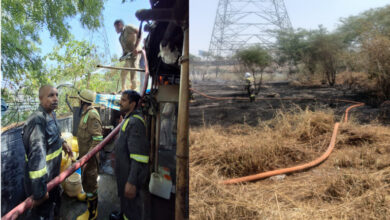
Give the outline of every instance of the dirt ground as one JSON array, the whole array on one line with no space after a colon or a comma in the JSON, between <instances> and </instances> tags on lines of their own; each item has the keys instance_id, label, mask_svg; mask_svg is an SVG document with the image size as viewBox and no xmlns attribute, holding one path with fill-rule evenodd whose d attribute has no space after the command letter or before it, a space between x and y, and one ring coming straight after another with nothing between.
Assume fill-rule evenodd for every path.
<instances>
[{"instance_id":1,"label":"dirt ground","mask_svg":"<svg viewBox=\"0 0 390 220\"><path fill-rule=\"evenodd\" d=\"M274 117L277 110L287 110L293 107L308 108L311 110L330 108L334 109L336 116L341 117L347 107L352 104L348 103L333 101L330 99L344 99L361 102L366 101L354 94L346 94L339 88L333 88L325 86L301 87L290 86L287 82L277 82L273 83L268 83L263 86L256 98L276 98L273 100L257 100L253 103L248 100L232 100L222 101L210 100L195 93L194 94L195 101L190 104L190 123L192 127L204 125L213 125L217 124L225 126L229 125L246 123L253 126L258 124L259 120L263 121L268 120ZM199 81L192 83L193 88L212 96L221 97L247 97L241 82L221 81L209 81L205 82ZM378 108L367 105L359 108L359 111L351 110L359 121L365 123L376 119L379 115L379 110ZM284 98L308 98L300 100L278 100L277 97ZM313 98L321 99L323 100L313 100Z\"/></svg>"},{"instance_id":2,"label":"dirt ground","mask_svg":"<svg viewBox=\"0 0 390 220\"><path fill-rule=\"evenodd\" d=\"M293 174L277 176L253 182L233 185L222 185L221 181L231 178L240 177L266 171L289 167L311 161L321 155L327 149L332 132L334 122L341 120L345 109L352 104L332 101L329 99L345 99L366 102L361 96L345 93L339 88L317 87L296 87L283 83L272 83L264 86L257 97L308 98L297 100L259 100L252 103L247 100L234 100L214 101L194 94L195 101L190 104L190 121L191 125L190 148L190 219L373 219L388 219L390 212L390 128L388 123L379 121L380 109L368 105L351 110L349 123L342 123L336 140L336 146L328 159L317 167ZM245 93L238 82L192 82L192 87L211 96L224 97L246 97ZM322 100L313 101L312 97Z\"/></svg>"},{"instance_id":3,"label":"dirt ground","mask_svg":"<svg viewBox=\"0 0 390 220\"><path fill-rule=\"evenodd\" d=\"M113 149L113 142L105 148L106 151L101 151L99 176L98 179L98 216L97 220L104 220L108 219L111 212L120 210L120 203L117 192L117 187L116 178L113 167L115 166L115 156L111 152ZM148 195L147 199L150 199L150 209L145 214L147 219L153 220L166 219L174 219L175 196L172 192L170 200L165 199L149 194ZM75 219L86 210L87 206L85 202L81 202L76 198L71 198L64 193L62 194L61 215L62 220L73 220ZM175 155L176 149L171 150L163 150L159 151L159 165L170 169L173 180L175 180L176 169Z\"/></svg>"}]
</instances>

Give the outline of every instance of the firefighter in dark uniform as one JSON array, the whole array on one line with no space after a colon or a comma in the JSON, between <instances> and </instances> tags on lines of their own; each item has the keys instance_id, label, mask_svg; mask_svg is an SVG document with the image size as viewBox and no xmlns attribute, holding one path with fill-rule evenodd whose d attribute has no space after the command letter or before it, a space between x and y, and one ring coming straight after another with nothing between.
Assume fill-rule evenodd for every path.
<instances>
[{"instance_id":1,"label":"firefighter in dark uniform","mask_svg":"<svg viewBox=\"0 0 390 220\"><path fill-rule=\"evenodd\" d=\"M56 186L48 194L47 189L47 183L59 175L62 156L62 149L72 158L72 152L70 147L62 138L54 110L58 107L58 94L57 89L49 85L46 85L40 88L39 93L40 105L37 111L30 116L23 127L22 136L26 154L25 155L26 162L25 185L26 192L28 196L33 195L33 209L26 213L26 219L53 219L59 217L59 213L61 200L60 195L60 187Z\"/></svg>"},{"instance_id":2,"label":"firefighter in dark uniform","mask_svg":"<svg viewBox=\"0 0 390 220\"><path fill-rule=\"evenodd\" d=\"M118 192L121 203L121 212L115 212L110 215L110 219L123 219L138 220L143 219L144 208L143 204L143 200L146 191L144 190L148 176L149 148L149 143L146 134L146 127L144 119L141 113L137 108L140 96L137 92L131 90L127 90L122 93L120 104L120 111L125 114L124 120L118 138L115 143L116 166L115 171L117 180Z\"/></svg>"},{"instance_id":3,"label":"firefighter in dark uniform","mask_svg":"<svg viewBox=\"0 0 390 220\"><path fill-rule=\"evenodd\" d=\"M80 110L81 116L79 126L78 125L77 137L79 148L79 154L80 158L87 154L91 150L98 144L103 140L102 131L102 125L99 113L92 105L95 99L96 94L92 91L88 90L82 90L78 95L80 102ZM98 214L97 210L98 200L97 190L98 186L97 182L98 174L98 156L94 155L82 168L82 185L84 190L86 194L87 206L87 210L81 215L77 217L77 220L89 220L96 219Z\"/></svg>"}]
</instances>

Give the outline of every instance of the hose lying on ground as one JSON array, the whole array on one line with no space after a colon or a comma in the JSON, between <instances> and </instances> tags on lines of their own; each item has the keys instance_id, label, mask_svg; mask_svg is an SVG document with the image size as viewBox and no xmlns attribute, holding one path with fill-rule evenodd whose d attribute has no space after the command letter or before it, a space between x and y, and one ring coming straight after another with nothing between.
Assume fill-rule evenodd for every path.
<instances>
[{"instance_id":1,"label":"hose lying on ground","mask_svg":"<svg viewBox=\"0 0 390 220\"><path fill-rule=\"evenodd\" d=\"M327 149L321 156L310 162L301 165L269 171L264 172L252 175L242 177L229 179L222 181L222 184L233 184L252 181L258 180L266 178L277 175L286 174L305 170L313 167L318 165L327 159L335 146L337 134L340 123L338 121L334 126L330 143ZM233 97L220 97L210 96L204 93L202 93L194 89L190 89L194 92L206 98L214 100L244 100L242 99L248 100L247 98L237 97L239 98ZM354 103L354 105L348 107L345 111L344 122L348 122L348 114L351 109L365 105L364 103L353 101L341 99L332 99L335 101L345 102L350 103ZM306 99L323 100L325 99L307 98L259 98L256 100L301 100Z\"/></svg>"}]
</instances>

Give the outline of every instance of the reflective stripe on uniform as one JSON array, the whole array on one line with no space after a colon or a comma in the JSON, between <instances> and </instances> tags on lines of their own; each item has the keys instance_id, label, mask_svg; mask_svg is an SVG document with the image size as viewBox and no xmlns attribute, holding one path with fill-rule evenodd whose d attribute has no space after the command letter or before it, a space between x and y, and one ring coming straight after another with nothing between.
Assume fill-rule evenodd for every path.
<instances>
[{"instance_id":1,"label":"reflective stripe on uniform","mask_svg":"<svg viewBox=\"0 0 390 220\"><path fill-rule=\"evenodd\" d=\"M62 148L60 148L54 152L50 154L46 155L46 161L49 161L57 157L61 154L62 150ZM28 162L28 158L26 154L25 155L25 161Z\"/></svg>"},{"instance_id":2,"label":"reflective stripe on uniform","mask_svg":"<svg viewBox=\"0 0 390 220\"><path fill-rule=\"evenodd\" d=\"M136 160L138 162L144 163L148 163L149 159L149 156L142 155L138 154L130 154L130 158Z\"/></svg>"},{"instance_id":3,"label":"reflective stripe on uniform","mask_svg":"<svg viewBox=\"0 0 390 220\"><path fill-rule=\"evenodd\" d=\"M122 131L124 132L130 119L129 117L128 119L126 119L122 126ZM146 124L144 120L141 116L137 115L132 115L131 117L137 118L141 120L144 125L146 126Z\"/></svg>"},{"instance_id":4,"label":"reflective stripe on uniform","mask_svg":"<svg viewBox=\"0 0 390 220\"><path fill-rule=\"evenodd\" d=\"M124 132L126 128L130 118L129 118L127 119L126 119L122 126L122 131Z\"/></svg>"},{"instance_id":5,"label":"reflective stripe on uniform","mask_svg":"<svg viewBox=\"0 0 390 220\"><path fill-rule=\"evenodd\" d=\"M125 215L124 213L123 216L124 220L129 220Z\"/></svg>"},{"instance_id":6,"label":"reflective stripe on uniform","mask_svg":"<svg viewBox=\"0 0 390 220\"><path fill-rule=\"evenodd\" d=\"M89 114L89 113L88 111L84 117L83 122L84 124L87 123L88 118Z\"/></svg>"},{"instance_id":7,"label":"reflective stripe on uniform","mask_svg":"<svg viewBox=\"0 0 390 220\"><path fill-rule=\"evenodd\" d=\"M29 171L30 180L31 179L36 179L41 177L45 175L47 172L46 165L43 169L36 171Z\"/></svg>"},{"instance_id":8,"label":"reflective stripe on uniform","mask_svg":"<svg viewBox=\"0 0 390 220\"><path fill-rule=\"evenodd\" d=\"M62 150L62 147L59 148L59 149L54 152L50 154L46 155L46 161L52 160L53 159L57 157L61 154Z\"/></svg>"},{"instance_id":9,"label":"reflective stripe on uniform","mask_svg":"<svg viewBox=\"0 0 390 220\"><path fill-rule=\"evenodd\" d=\"M134 115L131 117L133 117L137 118L141 120L146 127L146 125L144 120L141 116L137 115Z\"/></svg>"},{"instance_id":10,"label":"reflective stripe on uniform","mask_svg":"<svg viewBox=\"0 0 390 220\"><path fill-rule=\"evenodd\" d=\"M88 111L84 117L83 122L83 123L87 123L88 118L89 114L90 111L91 111L97 114L98 116L99 114L96 109L92 109L92 110Z\"/></svg>"},{"instance_id":11,"label":"reflective stripe on uniform","mask_svg":"<svg viewBox=\"0 0 390 220\"><path fill-rule=\"evenodd\" d=\"M102 141L103 140L103 136L94 136L91 138L95 141Z\"/></svg>"}]
</instances>

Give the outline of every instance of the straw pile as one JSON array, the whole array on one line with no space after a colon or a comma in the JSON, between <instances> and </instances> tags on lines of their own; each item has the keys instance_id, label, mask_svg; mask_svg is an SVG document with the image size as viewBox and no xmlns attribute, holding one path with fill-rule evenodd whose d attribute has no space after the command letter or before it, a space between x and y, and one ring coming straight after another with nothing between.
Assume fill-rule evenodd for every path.
<instances>
[{"instance_id":1,"label":"straw pile","mask_svg":"<svg viewBox=\"0 0 390 220\"><path fill-rule=\"evenodd\" d=\"M265 171L297 165L310 161L321 155L326 149L329 143L335 118L331 110L313 112L306 110L295 110L287 113L278 112L273 120L261 123L256 127L245 125L235 125L230 127L208 126L191 130L190 147L190 219L308 219L343 218L354 219L387 219L390 213L390 128L378 125L360 125L352 121L347 124L342 124L337 139L336 148L327 161L313 169L279 178L271 178L255 182L235 185L223 185L219 182L225 179L253 174Z\"/></svg>"}]
</instances>

